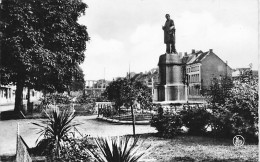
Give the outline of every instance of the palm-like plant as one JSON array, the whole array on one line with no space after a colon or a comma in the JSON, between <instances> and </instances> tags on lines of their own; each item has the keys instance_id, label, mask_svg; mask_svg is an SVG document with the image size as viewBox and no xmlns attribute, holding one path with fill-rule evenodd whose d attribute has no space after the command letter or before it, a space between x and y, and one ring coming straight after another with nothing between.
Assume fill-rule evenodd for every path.
<instances>
[{"instance_id":1,"label":"palm-like plant","mask_svg":"<svg viewBox=\"0 0 260 162\"><path fill-rule=\"evenodd\" d=\"M75 116L72 112L67 110L61 111L57 108L56 108L51 111L47 113L48 112L45 112L48 119L43 121L41 121L41 124L37 123L31 123L33 124L40 127L40 131L38 133L40 134L36 142L38 147L43 149L42 150L42 151L46 151L46 149L50 149L53 152L59 157L60 153L60 149L62 148L63 144L64 141L67 140L72 128L75 128L75 130L78 130L74 127L80 124L73 124L72 121L75 117Z\"/></svg>"},{"instance_id":2,"label":"palm-like plant","mask_svg":"<svg viewBox=\"0 0 260 162\"><path fill-rule=\"evenodd\" d=\"M98 162L136 162L148 152L148 148L150 148L150 146L149 146L144 150L146 151L140 151L140 148L143 142L139 145L137 145L138 140L139 142L139 137L137 137L133 138L129 136L126 136L122 137L116 137L104 138L100 137L95 139L97 145L100 150L101 150L102 156L99 155L97 150L92 148L93 149L88 148L90 152L91 152Z\"/></svg>"}]
</instances>

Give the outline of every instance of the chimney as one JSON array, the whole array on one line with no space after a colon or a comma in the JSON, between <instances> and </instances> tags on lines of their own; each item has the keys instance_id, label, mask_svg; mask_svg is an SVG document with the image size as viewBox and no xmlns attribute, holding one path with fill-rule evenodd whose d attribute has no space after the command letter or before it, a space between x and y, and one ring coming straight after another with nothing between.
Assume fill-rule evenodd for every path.
<instances>
[{"instance_id":1,"label":"chimney","mask_svg":"<svg viewBox=\"0 0 260 162\"><path fill-rule=\"evenodd\" d=\"M195 54L195 49L192 49L192 54Z\"/></svg>"},{"instance_id":2,"label":"chimney","mask_svg":"<svg viewBox=\"0 0 260 162\"><path fill-rule=\"evenodd\" d=\"M209 49L209 53L213 53L213 49Z\"/></svg>"}]
</instances>

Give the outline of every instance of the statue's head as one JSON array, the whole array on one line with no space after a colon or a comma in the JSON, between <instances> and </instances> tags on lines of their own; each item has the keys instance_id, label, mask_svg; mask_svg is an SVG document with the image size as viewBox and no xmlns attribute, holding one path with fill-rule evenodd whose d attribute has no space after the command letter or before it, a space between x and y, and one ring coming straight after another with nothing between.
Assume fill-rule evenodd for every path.
<instances>
[{"instance_id":1,"label":"statue's head","mask_svg":"<svg viewBox=\"0 0 260 162\"><path fill-rule=\"evenodd\" d=\"M170 15L168 14L165 15L165 16L167 20L170 19Z\"/></svg>"}]
</instances>

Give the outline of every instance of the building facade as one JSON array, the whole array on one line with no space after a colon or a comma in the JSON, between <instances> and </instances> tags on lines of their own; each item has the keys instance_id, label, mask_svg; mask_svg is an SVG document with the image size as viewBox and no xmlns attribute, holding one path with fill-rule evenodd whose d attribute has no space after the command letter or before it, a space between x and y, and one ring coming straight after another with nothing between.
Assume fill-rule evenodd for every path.
<instances>
[{"instance_id":1,"label":"building facade","mask_svg":"<svg viewBox=\"0 0 260 162\"><path fill-rule=\"evenodd\" d=\"M210 51L205 52L192 50L192 53L190 54L185 53L184 57L183 58L183 62L187 65L185 66L186 74L186 79L188 86L188 97L190 98L194 98L202 96L205 92L206 94L211 85L212 79L216 78L219 79L226 77L232 78L232 69L222 60L214 53L212 49L208 50Z\"/></svg>"},{"instance_id":2,"label":"building facade","mask_svg":"<svg viewBox=\"0 0 260 162\"><path fill-rule=\"evenodd\" d=\"M16 86L10 85L0 85L0 105L13 104L15 103L15 96ZM36 91L32 89L30 91L30 100L32 101L36 101L40 99L43 95L42 92ZM23 100L27 100L28 96L28 88L24 88L23 91Z\"/></svg>"}]
</instances>

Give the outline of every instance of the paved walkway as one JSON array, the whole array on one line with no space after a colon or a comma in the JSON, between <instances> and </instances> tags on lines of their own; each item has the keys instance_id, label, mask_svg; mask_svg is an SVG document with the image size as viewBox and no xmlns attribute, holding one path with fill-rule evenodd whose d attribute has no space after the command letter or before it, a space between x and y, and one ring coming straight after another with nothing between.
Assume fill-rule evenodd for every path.
<instances>
[{"instance_id":1,"label":"paved walkway","mask_svg":"<svg viewBox=\"0 0 260 162\"><path fill-rule=\"evenodd\" d=\"M0 103L0 112L4 111L13 110L14 110L14 102L9 102L11 103ZM23 100L23 104L27 104L27 100ZM35 102L34 103L38 102L38 100L31 100L31 102Z\"/></svg>"},{"instance_id":2,"label":"paved walkway","mask_svg":"<svg viewBox=\"0 0 260 162\"><path fill-rule=\"evenodd\" d=\"M0 155L9 154L15 154L16 148L16 142L17 124L19 121L20 129L20 133L29 147L34 147L36 141L38 137L37 130L35 125L31 124L31 122L39 122L41 119L24 119L20 120L14 120L0 121ZM83 124L77 126L78 129L82 134L94 136L116 136L123 135L132 134L133 130L132 125L122 125L110 123L104 121L100 121L96 120L96 115L91 116L78 116L75 118L75 122L79 122ZM136 125L136 134L151 133L157 132L154 128L149 125Z\"/></svg>"},{"instance_id":3,"label":"paved walkway","mask_svg":"<svg viewBox=\"0 0 260 162\"><path fill-rule=\"evenodd\" d=\"M6 104L4 105L0 105L0 114L3 110L4 111L14 110L14 105L12 104Z\"/></svg>"}]
</instances>

